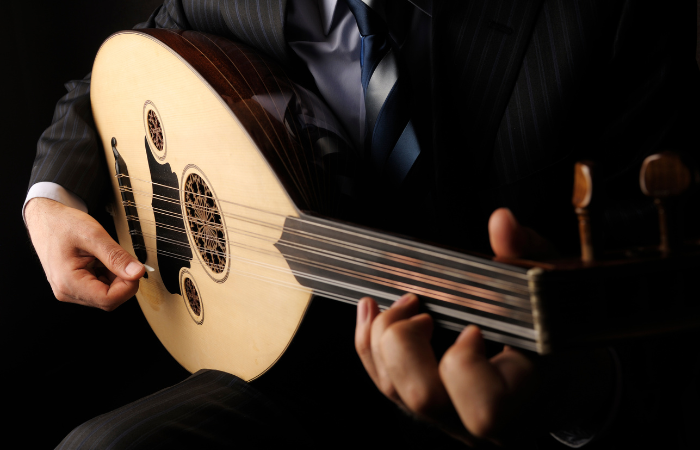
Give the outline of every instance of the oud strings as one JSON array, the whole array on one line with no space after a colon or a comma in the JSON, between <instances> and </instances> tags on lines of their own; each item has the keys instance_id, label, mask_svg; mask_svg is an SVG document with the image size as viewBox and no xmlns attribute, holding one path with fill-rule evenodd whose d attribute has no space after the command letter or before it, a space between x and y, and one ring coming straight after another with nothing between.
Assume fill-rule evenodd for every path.
<instances>
[{"instance_id":1,"label":"oud strings","mask_svg":"<svg viewBox=\"0 0 700 450\"><path fill-rule=\"evenodd\" d=\"M273 229L278 232L283 232L318 241L351 251L385 259L409 265L427 268L433 271L454 277L525 295L529 292L525 286L492 277L459 270L402 256L385 252L354 244L349 245L342 241L311 233L293 230L270 223L256 220L252 221L244 216L224 213L216 211L224 216L238 220L247 221ZM271 243L280 242L307 251L323 252L326 257L336 258L340 257L345 262L353 262L374 269L406 276L430 279L429 276L387 265L296 243L281 239L267 237L261 234L236 228L230 225L224 226L217 224L212 225L196 218L188 217L188 221L204 225L209 225L215 229L225 229L235 234L243 234L247 236L266 240ZM127 203L137 208L176 218L184 221L181 214L141 205ZM176 227L159 222L146 221L160 227L187 235L186 228ZM206 236L209 240L219 242L218 238L211 236ZM493 267L480 264L481 268L490 269ZM140 220L136 217L128 217L132 220Z\"/></svg>"},{"instance_id":2,"label":"oud strings","mask_svg":"<svg viewBox=\"0 0 700 450\"><path fill-rule=\"evenodd\" d=\"M400 296L383 291L340 281L335 279L264 263L260 261L239 256L231 255L231 259L276 272L288 274L348 290L357 292L363 296L369 295L394 301ZM432 298L452 303L462 304L476 310L531 324L533 321L532 314L500 307L486 303L472 301L466 304L462 301L467 299L451 298L440 293L415 287L414 292ZM262 281L285 287L292 287L295 283L285 282L278 277L267 276L257 273L244 271L229 265L229 271L241 275L249 276ZM496 323L486 318L481 318L482 322L488 320L489 326L513 333L525 336L530 334L531 330L514 324ZM304 292L315 293L333 298L339 297L350 303L357 303L358 300L317 288L303 288ZM151 247L146 245L144 248L161 255L189 262L190 258L179 254ZM473 315L469 314L470 320L474 322ZM465 314L457 312L457 316Z\"/></svg>"},{"instance_id":3,"label":"oud strings","mask_svg":"<svg viewBox=\"0 0 700 450\"><path fill-rule=\"evenodd\" d=\"M286 219L290 219L316 227L322 227L340 233L356 236L367 240L389 245L413 252L434 256L464 265L502 274L514 278L528 280L527 275L499 267L489 265L428 250L379 238L369 235L362 234L344 229L308 221L301 218L296 218L234 202L200 194L194 195L239 207ZM212 209L223 216L245 221L277 230L290 232L289 228L272 223L243 216ZM174 204L180 205L179 201L166 197L142 191L122 187L123 192L132 192L136 194L161 200ZM335 241L340 244L347 244L326 236L297 230L293 231L323 241ZM182 219L182 215L178 213L142 206L134 204L139 208L153 210L165 215ZM128 177L138 181L163 187L181 192L181 189L171 187L132 177ZM409 259L401 255L394 255L405 262L410 264ZM198 207L193 205L193 207L209 211L211 209ZM424 261L420 261L421 265L431 264ZM127 177L122 174L117 177ZM362 246L355 247L369 249Z\"/></svg>"},{"instance_id":4,"label":"oud strings","mask_svg":"<svg viewBox=\"0 0 700 450\"><path fill-rule=\"evenodd\" d=\"M506 336L486 330L482 330L483 335L488 339L535 350L530 340L537 338L534 329L464 312L451 310L437 305L426 304L427 309L432 311L466 321L526 338L526 340ZM230 272L269 284L310 294L315 294L332 299L355 305L359 302L359 296L349 296L317 288L308 288L293 282L287 282L278 278L269 277L231 267ZM369 288L346 284L343 288L360 293L363 296L371 296L375 298L381 298L392 301L396 301L400 295ZM184 258L166 251L159 250L145 245L145 249L161 254L178 259L189 261L189 258ZM447 328L460 331L462 327L457 327L454 323L444 320L437 320L441 325ZM308 278L328 284L337 284L332 280L319 277L308 276ZM386 309L389 307L379 304L380 309Z\"/></svg>"},{"instance_id":5,"label":"oud strings","mask_svg":"<svg viewBox=\"0 0 700 450\"><path fill-rule=\"evenodd\" d=\"M261 234L227 225L225 229L233 234L240 235L264 241L270 244L278 243L292 249L301 251L379 271L439 285L443 287L478 295L495 300L521 306L529 305L529 302L519 298L506 295L473 286L465 285L445 279L416 272L390 265L324 249L294 242L281 238L273 238ZM467 272L459 273L454 271L442 270L444 274L468 281L527 296L529 292L525 286L477 274L471 274ZM140 220L145 223L149 223L162 228L187 235L186 229L148 220ZM226 240L220 240L216 237L190 231L193 237L207 239L224 245ZM364 253L362 248L333 243L337 246L358 253ZM432 271L439 271L443 267L433 264ZM371 256L378 256L375 252L365 251ZM136 216L126 217L134 221L139 220ZM151 208L136 206L140 209L154 210ZM201 221L193 220L195 222L202 223Z\"/></svg>"},{"instance_id":6,"label":"oud strings","mask_svg":"<svg viewBox=\"0 0 700 450\"><path fill-rule=\"evenodd\" d=\"M407 290L432 298L466 306L471 308L525 322L532 322L532 316L529 312L529 301L472 286L452 282L406 270L394 274L429 285L456 291L517 307L521 311L500 307L483 301L470 299L415 285L355 271L345 268L294 256L285 256L277 251L272 251L229 240L230 246L271 256L281 259L286 259L306 266L318 268L372 283L406 291ZM259 234L225 227L234 234L240 234L270 243L280 243L284 245L299 245L283 240L276 240ZM261 266L261 261L222 252L216 252L209 248L200 247L195 249L251 264ZM315 252L321 256L335 258L347 263L347 256L306 246L302 246L307 252ZM192 247L184 242L146 233L141 234L162 242L176 245L190 249ZM302 277L310 278L316 276L302 271L294 271L276 266L266 265L268 269L280 270ZM191 257L151 248L161 255L189 261ZM145 221L180 233L187 234L186 229L150 221ZM375 269L371 262L356 257L353 263ZM321 282L346 288L346 284L325 278ZM356 291L368 294L366 287L356 288ZM136 205L142 209L153 209L145 207ZM172 215L182 219L181 215ZM201 237L194 233L195 237Z\"/></svg>"},{"instance_id":7,"label":"oud strings","mask_svg":"<svg viewBox=\"0 0 700 450\"><path fill-rule=\"evenodd\" d=\"M265 240L269 243L277 243L299 249L308 253L315 253L325 257L404 277L421 282L479 297L525 309L529 309L529 301L523 299L468 285L461 284L387 265L345 255L298 244L281 239L272 239L259 234L246 231L227 226L227 230L233 233ZM526 287L510 283L491 277L465 272L461 274L453 270L449 275L501 289L509 290L515 293L528 294ZM351 271L351 275L398 288L418 290L415 285L398 284L385 278L368 275ZM324 264L306 259L296 257L296 261L333 271L346 270L336 266ZM134 204L137 208L150 210L183 220L182 215L163 210L159 210ZM187 234L186 229L156 222L155 225L180 233ZM262 224L280 231L285 228L268 222L254 221L258 224ZM462 303L462 297L442 298L449 301ZM437 266L432 269L447 272L445 266ZM421 292L434 297L441 297L433 292ZM142 191L132 190L139 195L150 195ZM275 257L285 258L280 253L274 252ZM206 236L210 241L219 239L212 236ZM317 239L327 240L326 236L316 236ZM212 253L212 249L201 248L205 252ZM344 245L338 240L334 245L339 246ZM358 251L358 245L349 250ZM220 256L233 256L218 252ZM366 251L370 249L360 247L359 250ZM225 228L214 224L213 228ZM166 199L173 203L180 203L170 199ZM223 213L224 217L234 215ZM188 218L196 223L198 219ZM194 233L194 237L203 237ZM190 247L177 242L184 247ZM235 218L242 219L241 215ZM130 217L133 221L136 217Z\"/></svg>"},{"instance_id":8,"label":"oud strings","mask_svg":"<svg viewBox=\"0 0 700 450\"><path fill-rule=\"evenodd\" d=\"M264 241L270 244L278 244L300 251L378 271L411 279L428 284L504 303L526 309L530 306L529 300L516 297L490 290L460 283L372 261L293 242L282 238L276 239L253 232L237 229L228 225L227 229L233 233ZM283 254L278 251L262 250L231 240L230 242L237 246L259 251L275 257L307 263L312 263L317 267L332 270L348 270L342 267L326 264L292 255ZM490 284L495 287L526 295L528 294L527 287L515 285L510 286L474 277L462 277L464 279L485 284ZM185 246L183 242L162 238L161 240L175 244ZM185 234L184 229L168 226L168 229ZM215 253L219 256L231 256L225 253L206 250L206 252ZM210 238L199 233L191 233L196 238ZM143 219L143 222L159 226L157 222ZM160 238L143 232L144 235L158 239ZM368 277L372 277L372 275L361 274ZM381 282L385 279L376 278ZM350 272L355 275L360 272Z\"/></svg>"},{"instance_id":9,"label":"oud strings","mask_svg":"<svg viewBox=\"0 0 700 450\"><path fill-rule=\"evenodd\" d=\"M278 252L270 251L234 242L231 246L302 264L375 284L402 290L410 290L417 294L451 303L460 304L475 309L527 322L532 322L532 317L528 309L529 304L517 304L519 311L506 308L481 301L462 297L420 286L414 285L350 270L294 256L286 257ZM225 256L235 261L243 262L260 267L293 274L297 276L308 278L318 276L311 273L265 263L259 260L243 257L238 254L215 252L221 256ZM181 242L152 235L148 233L142 233L142 235L167 243L189 248L190 246ZM346 283L338 283L329 278L324 278L324 282L341 287L345 287ZM498 298L490 298L495 301L503 301ZM208 254L214 252L207 250ZM512 298L517 301L522 299ZM176 255L170 251L170 255ZM472 295L481 296L477 294L472 293ZM225 269L219 265L220 269Z\"/></svg>"}]
</instances>

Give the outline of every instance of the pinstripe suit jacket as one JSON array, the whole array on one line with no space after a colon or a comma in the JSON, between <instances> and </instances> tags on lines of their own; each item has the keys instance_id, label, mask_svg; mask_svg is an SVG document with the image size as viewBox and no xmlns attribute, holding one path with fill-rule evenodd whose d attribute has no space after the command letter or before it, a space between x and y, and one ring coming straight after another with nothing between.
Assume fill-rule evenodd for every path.
<instances>
[{"instance_id":1,"label":"pinstripe suit jacket","mask_svg":"<svg viewBox=\"0 0 700 450\"><path fill-rule=\"evenodd\" d=\"M487 216L496 206L509 206L521 220L563 246L570 242L564 235L575 236L575 218L569 207L572 161L585 157L601 161L612 207L607 217L609 235L616 239L633 234L628 224L639 221L651 207L637 194L636 172L642 157L663 147L698 148L695 138L700 120L698 112L698 76L694 58L695 24L695 0L660 2L652 8L635 0L474 0L434 2L431 43L432 112L429 123L423 123L421 173L426 175L421 186L435 193L441 225L452 230L442 234L454 244L468 246L465 236L476 236L473 242L485 242ZM84 199L90 208L98 207L104 183L105 161L96 136L90 110L89 77L66 84L70 92L58 103L53 122L40 139L29 185L44 181L56 182ZM285 0L167 0L141 27L195 29L228 37L256 47L288 66L298 62L284 40ZM663 405L651 405L647 411L668 411ZM628 387L644 385L645 381L626 381ZM567 220L551 220L554 212ZM631 366L645 357L631 358ZM684 386L678 379L671 385ZM656 395L661 400L674 396Z\"/></svg>"},{"instance_id":2,"label":"pinstripe suit jacket","mask_svg":"<svg viewBox=\"0 0 700 450\"><path fill-rule=\"evenodd\" d=\"M57 183L82 198L92 212L103 200L105 162L92 118L90 99L90 74L85 79L66 83L68 94L58 102L51 125L40 137L37 148L37 155L33 165L29 186L44 181ZM254 46L285 64L291 64L293 54L286 44L283 34L286 0L260 0L256 1L228 0L203 1L199 0L165 0L163 5L156 10L146 22L139 24L134 28L195 29L216 34Z\"/></svg>"},{"instance_id":3,"label":"pinstripe suit jacket","mask_svg":"<svg viewBox=\"0 0 700 450\"><path fill-rule=\"evenodd\" d=\"M698 109L698 73L693 54L695 35L694 1L682 1L649 7L648 2L582 0L578 1L532 0L488 2L441 2L433 17L438 26L433 40L436 105L434 160L440 209L446 223L455 224L451 239L457 241L460 235L481 235L476 242L486 242L487 216L497 206L509 206L520 219L564 247L576 248L575 218L570 205L574 161L592 158L602 170L609 205L605 214L607 240L621 242L654 232L634 225L654 209L640 194L637 176L643 158L664 146L697 149Z\"/></svg>"},{"instance_id":4,"label":"pinstripe suit jacket","mask_svg":"<svg viewBox=\"0 0 700 450\"><path fill-rule=\"evenodd\" d=\"M572 161L586 156L605 164L612 191L620 193L618 203L633 203L629 214L611 213L608 220L629 235L626 224L647 209L633 192L637 183L624 178L636 171L643 156L673 141L669 139L696 110L688 111L697 104L697 68L694 62L694 0L683 0L651 8L631 0L472 0L434 3L431 62L433 86L425 86L432 96L433 114L424 114L419 133L424 151L421 162L425 176L420 188L437 193L441 223L453 228L453 233L442 233L454 244L467 246L464 236L477 236L476 242L484 242L488 213L498 206L510 206L523 221L566 246L558 225L553 227L551 210L561 209L560 217L568 217L568 229L576 229L569 205ZM57 105L53 123L40 138L29 186L40 181L56 182L84 199L91 209L99 204L104 185L104 161L91 118L88 78L66 84L70 92ZM299 61L284 39L286 0L167 0L141 27L193 29L221 35L254 46L290 67Z\"/></svg>"}]
</instances>

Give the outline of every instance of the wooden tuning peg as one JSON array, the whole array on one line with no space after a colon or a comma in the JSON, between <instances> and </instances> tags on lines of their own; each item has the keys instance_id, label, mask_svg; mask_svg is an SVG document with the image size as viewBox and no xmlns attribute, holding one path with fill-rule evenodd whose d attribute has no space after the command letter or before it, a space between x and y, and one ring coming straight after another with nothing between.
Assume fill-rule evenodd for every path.
<instances>
[{"instance_id":1,"label":"wooden tuning peg","mask_svg":"<svg viewBox=\"0 0 700 450\"><path fill-rule=\"evenodd\" d=\"M669 150L658 154L651 155L644 160L640 173L640 187L644 194L653 198L658 211L660 235L660 242L659 249L664 254L668 254L680 237L679 227L680 217L668 217L674 215L673 210L677 209L674 200L688 190L693 180L689 169L683 162L679 155Z\"/></svg>"},{"instance_id":2,"label":"wooden tuning peg","mask_svg":"<svg viewBox=\"0 0 700 450\"><path fill-rule=\"evenodd\" d=\"M583 161L575 163L574 184L574 188L572 202L578 217L581 248L581 258L584 263L588 263L593 261L595 257L593 236L591 224L591 216L589 208L593 195L594 164L589 161Z\"/></svg>"}]
</instances>

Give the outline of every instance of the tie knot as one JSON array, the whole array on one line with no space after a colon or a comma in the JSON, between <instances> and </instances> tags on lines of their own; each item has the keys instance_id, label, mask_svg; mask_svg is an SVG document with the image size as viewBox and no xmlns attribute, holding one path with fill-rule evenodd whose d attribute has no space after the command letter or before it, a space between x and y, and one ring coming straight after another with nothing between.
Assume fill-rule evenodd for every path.
<instances>
[{"instance_id":1,"label":"tie knot","mask_svg":"<svg viewBox=\"0 0 700 450\"><path fill-rule=\"evenodd\" d=\"M387 33L388 30L385 18L384 0L346 0L350 10L356 19L361 36L373 35Z\"/></svg>"}]
</instances>

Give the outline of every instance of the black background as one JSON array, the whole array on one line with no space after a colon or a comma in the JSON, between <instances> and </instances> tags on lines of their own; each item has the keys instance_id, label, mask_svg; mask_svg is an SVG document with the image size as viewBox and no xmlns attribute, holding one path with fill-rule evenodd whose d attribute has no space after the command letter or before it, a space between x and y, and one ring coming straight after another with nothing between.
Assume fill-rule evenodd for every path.
<instances>
[{"instance_id":1,"label":"black background","mask_svg":"<svg viewBox=\"0 0 700 450\"><path fill-rule=\"evenodd\" d=\"M129 28L146 19L162 0L77 0L65 1L35 0L5 2L1 52L2 74L0 141L3 156L2 285L1 309L3 343L0 372L4 381L4 410L12 419L5 422L5 435L26 436L24 447L41 448L53 447L75 426L86 420L179 381L188 375L165 351L150 330L135 301L131 300L114 312L109 313L56 301L29 240L20 215L38 138L51 121L55 103L66 92L62 84L69 80L81 78L90 71L93 59L100 44L113 32ZM340 312L344 320L335 329L351 337L353 312L344 306L316 306L311 316ZM315 355L337 351L329 344L310 343L312 338L303 334L298 340L311 346ZM318 389L333 388L332 367L326 373L316 374ZM289 373L303 371L299 363L282 361L280 370ZM354 362L350 369L358 375L358 390L370 387ZM341 345L348 348L348 338Z\"/></svg>"},{"instance_id":2,"label":"black background","mask_svg":"<svg viewBox=\"0 0 700 450\"><path fill-rule=\"evenodd\" d=\"M75 425L182 379L188 374L169 357L150 330L135 301L130 301L112 314L56 301L27 235L20 215L38 138L51 121L55 103L66 92L63 84L69 80L83 78L91 69L92 61L101 43L113 32L129 28L146 19L163 0L74 0L67 2L42 0L5 2L4 9L6 20L2 29L2 117L0 121L6 185L2 229L3 266L2 327L3 339L2 372L6 410L13 419L5 423L5 432L26 437L23 447L53 448Z\"/></svg>"}]
</instances>

